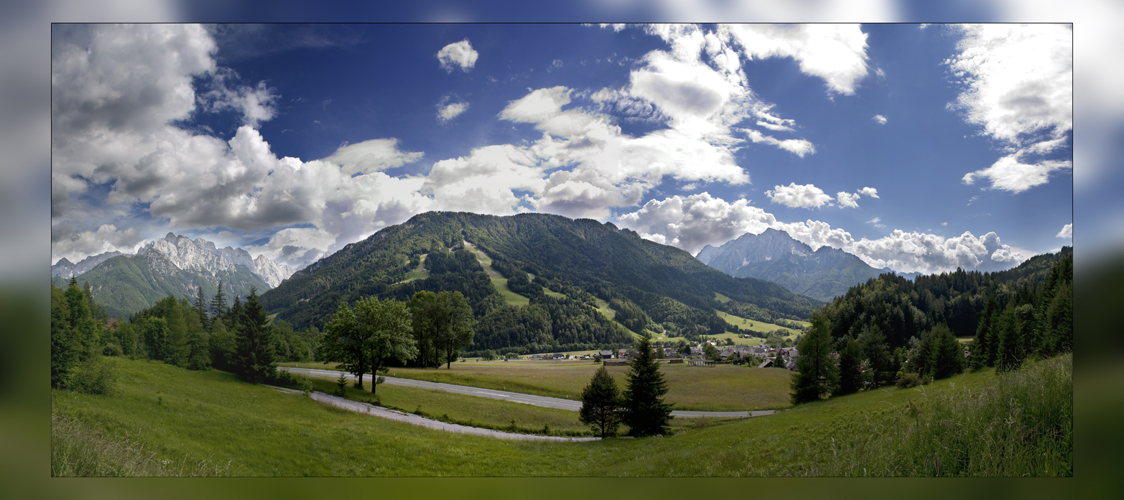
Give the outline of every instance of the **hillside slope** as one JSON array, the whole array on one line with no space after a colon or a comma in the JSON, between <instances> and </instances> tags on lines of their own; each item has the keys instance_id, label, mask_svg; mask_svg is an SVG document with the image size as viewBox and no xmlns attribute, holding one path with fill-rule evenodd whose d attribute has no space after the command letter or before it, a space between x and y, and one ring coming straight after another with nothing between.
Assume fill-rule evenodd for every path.
<instances>
[{"instance_id":1,"label":"hillside slope","mask_svg":"<svg viewBox=\"0 0 1124 500\"><path fill-rule=\"evenodd\" d=\"M634 232L586 219L573 220L554 215L528 214L500 217L463 213L428 213L419 215L400 225L388 227L298 272L276 288L261 296L267 308L300 329L308 325L323 326L341 300L353 301L367 294L406 300L417 290L457 290L465 294L479 319L504 307L509 316L518 314L513 306L506 306L472 251L458 251L466 241L492 258L492 267L506 277L511 291L531 298L530 307L540 306L557 318L553 311L579 304L595 310L597 298L614 305L617 319L652 331L664 331L689 336L732 330L714 311L729 308L764 320L776 318L805 319L819 302L792 293L775 284L754 279L736 279L706 266L682 250L644 240ZM424 253L429 277L407 281L407 273L416 270ZM515 323L537 324L541 318L523 318ZM732 299L724 304L715 299L716 293ZM545 293L549 291L566 294L561 300ZM556 341L563 329L551 326Z\"/></svg>"}]
</instances>

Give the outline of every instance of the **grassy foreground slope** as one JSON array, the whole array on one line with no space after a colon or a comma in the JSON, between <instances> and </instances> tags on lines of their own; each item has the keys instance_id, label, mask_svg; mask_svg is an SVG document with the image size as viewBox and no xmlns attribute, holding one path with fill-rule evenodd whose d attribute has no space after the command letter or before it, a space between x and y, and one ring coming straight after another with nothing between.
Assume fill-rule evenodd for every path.
<instances>
[{"instance_id":1,"label":"grassy foreground slope","mask_svg":"<svg viewBox=\"0 0 1124 500\"><path fill-rule=\"evenodd\" d=\"M117 395L100 397L53 391L53 412L57 417L84 422L107 437L143 442L156 460L205 460L213 464L228 464L231 475L458 476L751 476L803 475L944 476L973 475L1004 476L1072 476L1072 361L1069 355L1028 364L1020 371L998 376L988 371L956 376L919 389L876 390L804 405L772 416L731 422L660 438L574 443L518 442L438 432L330 408L296 394L283 394L266 387L245 384L222 372L190 372L158 363L116 360L122 373Z\"/></svg>"}]
</instances>

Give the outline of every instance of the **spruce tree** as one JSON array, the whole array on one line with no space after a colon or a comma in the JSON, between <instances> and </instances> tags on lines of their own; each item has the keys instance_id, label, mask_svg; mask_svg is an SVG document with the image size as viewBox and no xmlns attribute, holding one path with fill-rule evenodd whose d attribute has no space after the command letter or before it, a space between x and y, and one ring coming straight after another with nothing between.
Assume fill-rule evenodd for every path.
<instances>
[{"instance_id":1,"label":"spruce tree","mask_svg":"<svg viewBox=\"0 0 1124 500\"><path fill-rule=\"evenodd\" d=\"M949 328L943 324L939 324L933 331L931 339L932 345L930 351L929 372L934 379L943 379L959 373L963 370L963 348Z\"/></svg>"},{"instance_id":2,"label":"spruce tree","mask_svg":"<svg viewBox=\"0 0 1124 500\"><path fill-rule=\"evenodd\" d=\"M606 367L602 365L582 392L581 398L582 404L579 414L579 419L582 423L590 426L592 430L603 438L615 435L620 421L621 404L619 391L614 380L609 374Z\"/></svg>"},{"instance_id":3,"label":"spruce tree","mask_svg":"<svg viewBox=\"0 0 1124 500\"><path fill-rule=\"evenodd\" d=\"M831 323L820 311L813 313L810 327L804 335L798 348L799 355L796 362L797 373L792 382L792 403L797 404L816 400L835 391L839 377L839 367L830 356L832 348Z\"/></svg>"},{"instance_id":4,"label":"spruce tree","mask_svg":"<svg viewBox=\"0 0 1124 500\"><path fill-rule=\"evenodd\" d=\"M663 398L668 391L668 386L659 370L658 361L651 348L648 337L641 337L637 344L637 355L631 363L628 375L628 384L623 396L623 409L622 421L630 427L629 434L633 436L661 435L667 433L672 405L663 403Z\"/></svg>"},{"instance_id":5,"label":"spruce tree","mask_svg":"<svg viewBox=\"0 0 1124 500\"><path fill-rule=\"evenodd\" d=\"M220 278L216 292L211 301L210 307L211 311L211 315L214 320L226 319L228 312L223 291L223 283ZM227 328L232 329L231 322L227 321Z\"/></svg>"},{"instance_id":6,"label":"spruce tree","mask_svg":"<svg viewBox=\"0 0 1124 500\"><path fill-rule=\"evenodd\" d=\"M237 331L237 366L239 374L243 379L252 382L261 382L271 379L275 374L276 367L274 359L272 328L268 323L268 318L265 310L259 301L256 292L256 288L252 287L242 312Z\"/></svg>"},{"instance_id":7,"label":"spruce tree","mask_svg":"<svg viewBox=\"0 0 1124 500\"><path fill-rule=\"evenodd\" d=\"M196 302L194 303L195 310L199 318L200 323L204 329L209 329L209 318L204 294L201 286L197 288Z\"/></svg>"},{"instance_id":8,"label":"spruce tree","mask_svg":"<svg viewBox=\"0 0 1124 500\"><path fill-rule=\"evenodd\" d=\"M861 366L863 359L863 354L862 349L858 341L846 336L843 340L844 346L840 353L840 380L839 387L836 393L840 395L852 394L858 391L862 386L862 377Z\"/></svg>"},{"instance_id":9,"label":"spruce tree","mask_svg":"<svg viewBox=\"0 0 1124 500\"><path fill-rule=\"evenodd\" d=\"M79 344L76 339L71 325L69 304L63 290L51 284L51 387L56 388L64 388L68 386L78 361Z\"/></svg>"}]
</instances>

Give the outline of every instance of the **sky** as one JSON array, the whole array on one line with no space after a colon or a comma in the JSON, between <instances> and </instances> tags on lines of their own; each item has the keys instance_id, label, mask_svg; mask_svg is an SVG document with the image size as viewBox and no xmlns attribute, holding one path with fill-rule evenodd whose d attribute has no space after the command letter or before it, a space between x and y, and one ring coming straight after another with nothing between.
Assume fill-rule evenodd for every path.
<instances>
[{"instance_id":1,"label":"sky","mask_svg":"<svg viewBox=\"0 0 1124 500\"><path fill-rule=\"evenodd\" d=\"M299 268L386 227L434 209L501 215L530 212L589 218L636 230L642 237L691 252L773 226L816 248L826 245L854 253L876 268L927 273L963 269L999 270L1072 242L1073 30L1069 24L920 25L916 24L687 25L675 24L453 24L341 25L57 24L51 31L51 191L52 262L112 251L133 252L145 242L171 232L238 247Z\"/></svg>"}]
</instances>

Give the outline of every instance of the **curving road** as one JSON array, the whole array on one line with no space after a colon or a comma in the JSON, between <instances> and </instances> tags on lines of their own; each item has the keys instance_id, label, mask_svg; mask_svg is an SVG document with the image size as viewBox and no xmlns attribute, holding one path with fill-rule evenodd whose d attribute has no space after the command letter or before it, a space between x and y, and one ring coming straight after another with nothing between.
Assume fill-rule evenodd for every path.
<instances>
[{"instance_id":1,"label":"curving road","mask_svg":"<svg viewBox=\"0 0 1124 500\"><path fill-rule=\"evenodd\" d=\"M572 411L579 411L582 405L581 401L480 388L444 383L398 378L385 376L385 384L421 388L475 396ZM774 414L776 410L748 411L701 411L673 410L670 416L684 418L714 417L721 418L755 417ZM295 374L321 377L338 378L341 372L332 370L314 369L290 367L278 367ZM344 373L349 380L356 379L352 374Z\"/></svg>"}]
</instances>

